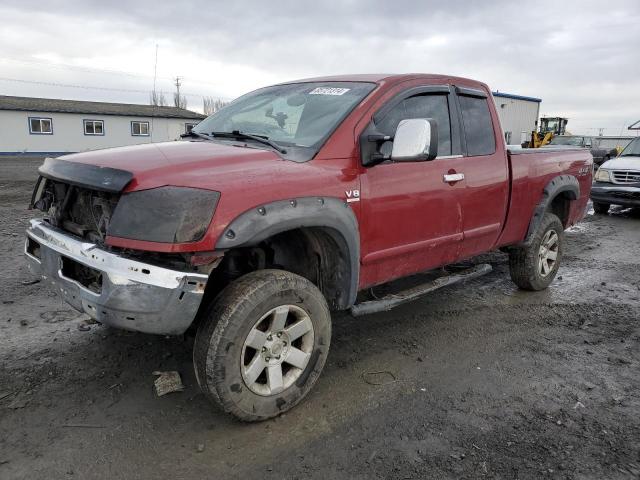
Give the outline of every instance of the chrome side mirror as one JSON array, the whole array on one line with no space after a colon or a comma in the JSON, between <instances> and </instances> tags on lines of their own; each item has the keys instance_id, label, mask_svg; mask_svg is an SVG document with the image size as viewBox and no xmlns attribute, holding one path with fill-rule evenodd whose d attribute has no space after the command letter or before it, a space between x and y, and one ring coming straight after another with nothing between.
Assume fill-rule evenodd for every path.
<instances>
[{"instance_id":1,"label":"chrome side mirror","mask_svg":"<svg viewBox=\"0 0 640 480\"><path fill-rule=\"evenodd\" d=\"M399 122L394 138L391 156L391 160L400 162L433 160L437 155L438 144L437 127L436 121L432 119L406 119Z\"/></svg>"}]
</instances>

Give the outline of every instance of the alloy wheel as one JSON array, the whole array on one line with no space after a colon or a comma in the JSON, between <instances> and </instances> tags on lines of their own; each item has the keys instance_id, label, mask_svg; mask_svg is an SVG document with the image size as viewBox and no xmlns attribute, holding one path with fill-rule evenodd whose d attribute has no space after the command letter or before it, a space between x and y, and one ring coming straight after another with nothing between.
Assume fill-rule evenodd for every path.
<instances>
[{"instance_id":1,"label":"alloy wheel","mask_svg":"<svg viewBox=\"0 0 640 480\"><path fill-rule=\"evenodd\" d=\"M538 257L538 270L541 276L544 277L548 276L554 269L557 259L559 247L559 238L558 233L552 229L546 232L541 242Z\"/></svg>"},{"instance_id":2,"label":"alloy wheel","mask_svg":"<svg viewBox=\"0 0 640 480\"><path fill-rule=\"evenodd\" d=\"M309 314L301 308L294 305L282 305L272 309L260 318L254 325L245 339L242 350L241 363L242 377L247 387L256 394L265 396L276 395L291 386L300 376L309 362L314 344L314 328Z\"/></svg>"}]
</instances>

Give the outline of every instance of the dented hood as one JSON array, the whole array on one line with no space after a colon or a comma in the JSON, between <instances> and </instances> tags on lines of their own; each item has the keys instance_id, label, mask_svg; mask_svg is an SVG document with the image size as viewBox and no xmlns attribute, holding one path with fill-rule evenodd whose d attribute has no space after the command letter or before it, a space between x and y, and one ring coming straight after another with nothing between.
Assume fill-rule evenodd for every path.
<instances>
[{"instance_id":1,"label":"dented hood","mask_svg":"<svg viewBox=\"0 0 640 480\"><path fill-rule=\"evenodd\" d=\"M231 145L214 142L193 140L170 142L113 148L68 155L54 159L47 159L40 172L44 177L57 178L67 182L108 191L129 191L153 188L165 185L187 186L211 189L226 177L253 176L268 169L272 174L283 168L287 170L293 165L301 165L283 159L274 152L262 149Z\"/></svg>"}]
</instances>

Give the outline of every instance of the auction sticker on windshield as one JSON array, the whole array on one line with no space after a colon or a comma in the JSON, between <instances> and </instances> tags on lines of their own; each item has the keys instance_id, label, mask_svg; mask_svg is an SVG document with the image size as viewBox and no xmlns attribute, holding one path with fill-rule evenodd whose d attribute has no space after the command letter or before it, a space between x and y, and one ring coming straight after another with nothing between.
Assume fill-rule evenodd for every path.
<instances>
[{"instance_id":1,"label":"auction sticker on windshield","mask_svg":"<svg viewBox=\"0 0 640 480\"><path fill-rule=\"evenodd\" d=\"M350 90L349 88L327 87L318 87L308 93L311 95L342 95Z\"/></svg>"}]
</instances>

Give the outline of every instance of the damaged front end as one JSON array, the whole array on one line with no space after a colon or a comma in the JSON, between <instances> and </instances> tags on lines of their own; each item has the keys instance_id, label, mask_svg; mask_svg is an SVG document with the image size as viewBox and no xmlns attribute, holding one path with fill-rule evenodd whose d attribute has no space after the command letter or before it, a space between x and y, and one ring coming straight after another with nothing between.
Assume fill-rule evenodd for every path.
<instances>
[{"instance_id":1,"label":"damaged front end","mask_svg":"<svg viewBox=\"0 0 640 480\"><path fill-rule=\"evenodd\" d=\"M85 240L103 245L115 209L121 194L90 189L40 176L32 201L32 207L44 213L48 223L55 227L68 232Z\"/></svg>"},{"instance_id":2,"label":"damaged front end","mask_svg":"<svg viewBox=\"0 0 640 480\"><path fill-rule=\"evenodd\" d=\"M121 193L134 176L129 172L48 158L40 171L41 176L34 190L31 207L42 212L44 218L32 220L27 232L25 252L31 271L40 276L70 304L99 322L118 328L158 334L181 334L192 324L202 300L209 273L217 263L212 263L204 267L191 264L187 255L160 254L110 247L107 240L116 230L119 237L135 238L146 235L150 241L172 241L202 235L212 216L219 193L206 191L199 196L200 204L208 208L208 220L199 220L199 229L194 227L193 215L179 214L164 207L155 192L154 205L130 201L143 196Z\"/></svg>"}]
</instances>

